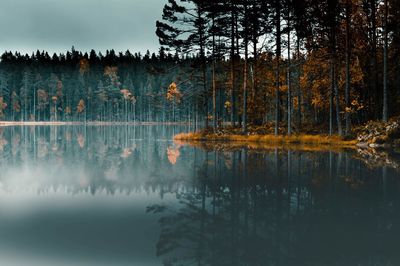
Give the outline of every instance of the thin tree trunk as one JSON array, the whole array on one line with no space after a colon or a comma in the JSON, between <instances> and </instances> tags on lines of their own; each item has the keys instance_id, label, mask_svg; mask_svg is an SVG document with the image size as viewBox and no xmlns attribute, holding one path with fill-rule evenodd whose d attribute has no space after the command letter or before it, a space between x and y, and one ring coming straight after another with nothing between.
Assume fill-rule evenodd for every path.
<instances>
[{"instance_id":1,"label":"thin tree trunk","mask_svg":"<svg viewBox=\"0 0 400 266\"><path fill-rule=\"evenodd\" d=\"M230 116L231 124L234 125L235 123L235 12L234 8L235 8L233 4L231 4L231 9L232 7L231 14L231 56L230 54L231 62L231 105L230 107L231 111Z\"/></svg>"},{"instance_id":2,"label":"thin tree trunk","mask_svg":"<svg viewBox=\"0 0 400 266\"><path fill-rule=\"evenodd\" d=\"M215 42L215 31L213 31L212 40L212 50L213 56L212 61L213 59L212 72L212 76L213 104L213 127L215 131L217 127L217 123L216 98L216 58L215 51L216 47ZM212 19L213 29L215 26L215 20L213 15Z\"/></svg>"},{"instance_id":3,"label":"thin tree trunk","mask_svg":"<svg viewBox=\"0 0 400 266\"><path fill-rule=\"evenodd\" d=\"M349 0L346 0L346 52L345 59L346 63L346 67L345 94L345 103L346 107L345 114L345 133L346 135L350 133L350 81L351 83L350 68L351 49L350 42L350 5Z\"/></svg>"},{"instance_id":4,"label":"thin tree trunk","mask_svg":"<svg viewBox=\"0 0 400 266\"><path fill-rule=\"evenodd\" d=\"M301 113L302 101L301 88L300 79L301 75L300 72L301 68L300 63L300 39L297 32L297 62L298 66L297 75L297 94L298 100L297 98L298 104L297 109L298 130L302 129L301 128L302 120Z\"/></svg>"},{"instance_id":5,"label":"thin tree trunk","mask_svg":"<svg viewBox=\"0 0 400 266\"><path fill-rule=\"evenodd\" d=\"M334 86L334 73L333 60L331 57L330 64L331 86L329 96L329 134L330 136L333 135L333 104Z\"/></svg>"},{"instance_id":6,"label":"thin tree trunk","mask_svg":"<svg viewBox=\"0 0 400 266\"><path fill-rule=\"evenodd\" d=\"M336 102L335 100L336 106L336 116L338 131L338 135L341 136L343 135L341 120L340 115L340 103L338 87L337 82L337 77L335 67L335 63L333 67L334 74L333 79L334 77L333 83L335 91L335 96Z\"/></svg>"},{"instance_id":7,"label":"thin tree trunk","mask_svg":"<svg viewBox=\"0 0 400 266\"><path fill-rule=\"evenodd\" d=\"M288 93L287 97L288 97L287 109L288 115L287 113L288 119L288 135L290 136L292 132L291 124L292 106L291 84L291 56L290 51L291 53L290 44L290 22L288 19L288 46L287 48L288 52L287 56L288 54L287 62L288 60L287 79Z\"/></svg>"},{"instance_id":8,"label":"thin tree trunk","mask_svg":"<svg viewBox=\"0 0 400 266\"><path fill-rule=\"evenodd\" d=\"M388 1L384 0L384 40L383 61L383 121L386 122L388 121L388 84L387 80L388 64L388 31L387 27L388 13Z\"/></svg>"},{"instance_id":9,"label":"thin tree trunk","mask_svg":"<svg viewBox=\"0 0 400 266\"><path fill-rule=\"evenodd\" d=\"M376 48L377 44L376 21L376 0L371 0L371 9L372 29L372 44L371 69L371 87L372 89L371 94L369 98L369 103L370 109L372 104L370 100L376 99L377 95L378 97L377 90L377 53ZM376 110L377 109L374 110L374 114Z\"/></svg>"},{"instance_id":10,"label":"thin tree trunk","mask_svg":"<svg viewBox=\"0 0 400 266\"><path fill-rule=\"evenodd\" d=\"M247 9L247 3L245 3L244 6L244 35L244 47L245 51L244 66L243 88L243 104L242 125L242 130L243 134L247 134L247 81L247 77L248 69L247 71L248 65L248 36L247 29L248 31L247 22L248 18Z\"/></svg>"},{"instance_id":11,"label":"thin tree trunk","mask_svg":"<svg viewBox=\"0 0 400 266\"><path fill-rule=\"evenodd\" d=\"M281 13L280 0L276 0L276 16L275 20L276 26L276 59L277 63L276 70L276 86L275 105L275 127L274 131L275 135L279 135L280 105L280 68L281 46Z\"/></svg>"}]
</instances>

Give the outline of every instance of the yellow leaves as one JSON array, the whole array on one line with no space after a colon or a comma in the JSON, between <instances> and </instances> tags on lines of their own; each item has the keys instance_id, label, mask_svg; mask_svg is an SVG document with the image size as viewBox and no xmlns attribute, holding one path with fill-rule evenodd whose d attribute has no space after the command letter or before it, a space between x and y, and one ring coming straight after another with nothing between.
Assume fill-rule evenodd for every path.
<instances>
[{"instance_id":1,"label":"yellow leaves","mask_svg":"<svg viewBox=\"0 0 400 266\"><path fill-rule=\"evenodd\" d=\"M72 112L72 111L71 107L67 106L65 109L65 113L67 114L71 114Z\"/></svg>"},{"instance_id":2,"label":"yellow leaves","mask_svg":"<svg viewBox=\"0 0 400 266\"><path fill-rule=\"evenodd\" d=\"M319 94L318 94L314 96L311 103L314 108L319 108L323 106L323 100L321 95Z\"/></svg>"},{"instance_id":3,"label":"yellow leaves","mask_svg":"<svg viewBox=\"0 0 400 266\"><path fill-rule=\"evenodd\" d=\"M231 107L231 102L230 101L226 101L224 104L225 110L226 108L229 112Z\"/></svg>"},{"instance_id":4,"label":"yellow leaves","mask_svg":"<svg viewBox=\"0 0 400 266\"><path fill-rule=\"evenodd\" d=\"M83 99L81 99L78 104L77 108L77 112L80 113L82 113L85 109L85 103Z\"/></svg>"},{"instance_id":5,"label":"yellow leaves","mask_svg":"<svg viewBox=\"0 0 400 266\"><path fill-rule=\"evenodd\" d=\"M182 97L182 95L179 90L176 83L174 82L172 82L169 86L167 92L167 100L177 102L179 103Z\"/></svg>"}]
</instances>

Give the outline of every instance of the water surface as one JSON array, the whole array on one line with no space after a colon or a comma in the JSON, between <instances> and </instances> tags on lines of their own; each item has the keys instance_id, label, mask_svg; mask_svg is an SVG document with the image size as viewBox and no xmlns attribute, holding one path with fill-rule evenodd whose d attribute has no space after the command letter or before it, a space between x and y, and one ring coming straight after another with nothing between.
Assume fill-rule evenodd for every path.
<instances>
[{"instance_id":1,"label":"water surface","mask_svg":"<svg viewBox=\"0 0 400 266\"><path fill-rule=\"evenodd\" d=\"M398 172L388 167L370 168L356 157L356 151L305 151L287 148L273 148L261 151L244 148L232 151L218 150L208 151L175 143L171 139L174 134L188 129L184 127L141 126L89 127L11 127L0 129L0 265L30 265L264 265L400 265L400 257L397 246L399 231L400 182Z\"/></svg>"}]
</instances>

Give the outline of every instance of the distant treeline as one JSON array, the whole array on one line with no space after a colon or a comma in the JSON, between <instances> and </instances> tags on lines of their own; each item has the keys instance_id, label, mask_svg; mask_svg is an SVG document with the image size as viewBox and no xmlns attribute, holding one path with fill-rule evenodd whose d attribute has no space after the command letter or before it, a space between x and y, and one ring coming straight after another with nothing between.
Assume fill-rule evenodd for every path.
<instances>
[{"instance_id":1,"label":"distant treeline","mask_svg":"<svg viewBox=\"0 0 400 266\"><path fill-rule=\"evenodd\" d=\"M102 121L153 121L158 122L185 121L198 119L196 115L197 109L195 104L201 96L201 92L196 91L196 75L191 66L196 60L192 58L179 58L177 54L166 53L163 48L156 54L148 52L144 55L127 51L123 53L117 53L113 50L109 50L103 55L92 50L89 54L80 52L73 48L64 54L54 54L50 56L46 51L38 51L29 56L18 53L5 52L1 57L0 68L0 115L2 120L47 121L69 121L73 120ZM178 99L176 94L171 98L167 92L170 84L174 81L178 82L180 90Z\"/></svg>"}]
</instances>

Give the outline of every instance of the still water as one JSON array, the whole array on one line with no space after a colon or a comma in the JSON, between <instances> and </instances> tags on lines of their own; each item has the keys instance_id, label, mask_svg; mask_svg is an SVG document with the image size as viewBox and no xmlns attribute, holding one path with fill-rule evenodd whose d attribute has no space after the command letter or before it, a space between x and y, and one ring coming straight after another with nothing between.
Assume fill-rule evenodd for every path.
<instances>
[{"instance_id":1,"label":"still water","mask_svg":"<svg viewBox=\"0 0 400 266\"><path fill-rule=\"evenodd\" d=\"M214 149L206 150L175 143L171 140L174 134L189 129L181 127L142 126L134 127L71 127L10 127L0 129L0 265L20 266L109 265L305 265L400 265L400 255L398 243L400 236L400 174L388 167L369 168L364 162L357 159L356 151L319 151L283 148L272 148L263 152L242 148L234 150Z\"/></svg>"}]
</instances>

